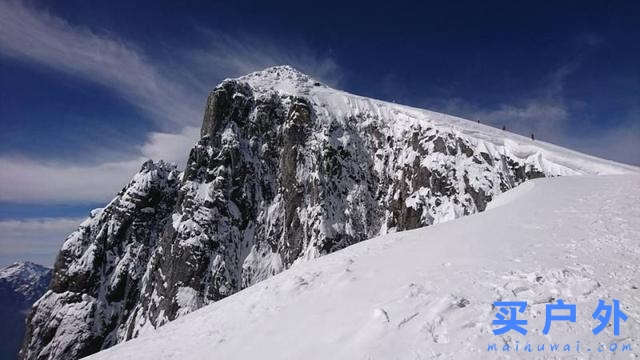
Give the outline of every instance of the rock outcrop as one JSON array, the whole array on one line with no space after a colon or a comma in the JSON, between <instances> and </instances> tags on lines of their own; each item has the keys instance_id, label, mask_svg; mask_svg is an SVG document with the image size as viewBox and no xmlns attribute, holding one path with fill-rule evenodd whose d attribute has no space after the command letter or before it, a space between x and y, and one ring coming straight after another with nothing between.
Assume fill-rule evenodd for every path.
<instances>
[{"instance_id":1,"label":"rock outcrop","mask_svg":"<svg viewBox=\"0 0 640 360\"><path fill-rule=\"evenodd\" d=\"M57 260L50 290L39 300L29 318L27 334L21 353L22 359L75 359L126 340L261 281L301 261L311 259L385 233L431 225L483 210L494 196L534 177L623 171L576 153L553 151L510 134L510 139L496 136L500 132L453 117L355 96L330 88L287 66L275 67L237 79L225 80L208 97L200 138L191 151L183 174L168 164L147 162L126 188L106 208L95 211L65 243Z\"/></svg>"}]
</instances>

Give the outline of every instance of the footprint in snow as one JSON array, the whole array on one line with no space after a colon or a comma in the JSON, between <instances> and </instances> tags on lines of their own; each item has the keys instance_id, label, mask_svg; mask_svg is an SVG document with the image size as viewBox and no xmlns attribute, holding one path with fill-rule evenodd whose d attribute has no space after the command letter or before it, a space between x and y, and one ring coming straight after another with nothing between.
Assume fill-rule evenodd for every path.
<instances>
[{"instance_id":1,"label":"footprint in snow","mask_svg":"<svg viewBox=\"0 0 640 360\"><path fill-rule=\"evenodd\" d=\"M373 310L373 312L372 317L377 320L381 322L387 323L391 321L387 312L387 311L381 308L377 308Z\"/></svg>"}]
</instances>

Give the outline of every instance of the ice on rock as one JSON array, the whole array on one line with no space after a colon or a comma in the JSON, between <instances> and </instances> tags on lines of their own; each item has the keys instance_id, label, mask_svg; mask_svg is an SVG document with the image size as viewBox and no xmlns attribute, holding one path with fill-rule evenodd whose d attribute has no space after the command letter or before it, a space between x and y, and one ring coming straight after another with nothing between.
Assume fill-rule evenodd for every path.
<instances>
[{"instance_id":1,"label":"ice on rock","mask_svg":"<svg viewBox=\"0 0 640 360\"><path fill-rule=\"evenodd\" d=\"M135 337L208 304L213 304L261 281L269 281L276 273L378 236L443 223L485 210L494 198L534 178L572 175L621 174L639 173L637 168L592 157L455 117L354 95L331 88L289 66L276 66L235 79L227 79L210 92L206 104L200 138L190 152L185 170L181 173L165 162L147 162L115 199L80 225L64 244L54 271L51 292L44 296L32 314L22 355L23 359L58 358L75 359ZM82 302L91 312L82 318L73 315L69 321L85 322L74 339L64 336L69 330L55 320ZM530 196L525 193L501 200L505 205L491 209L493 213ZM441 343L450 336L433 329ZM90 294L86 303L79 294ZM435 259L434 264L441 264L445 259ZM415 319L402 328L413 326Z\"/></svg>"},{"instance_id":2,"label":"ice on rock","mask_svg":"<svg viewBox=\"0 0 640 360\"><path fill-rule=\"evenodd\" d=\"M601 344L618 343L617 353L602 352L606 358L629 358L640 345L640 297L633 287L640 269L636 249L640 231L640 175L587 176L532 180L535 185L524 194L488 211L434 226L377 237L315 260L299 264L278 275L237 293L225 300L208 305L158 329L153 336L143 340L135 339L94 355L90 360L154 359L169 353L172 359L226 358L357 359L420 358L473 359L529 356L524 352L486 353L488 344L532 344L534 358L579 357ZM501 300L527 301L528 306L520 317L527 320L527 335L493 335L491 323L496 313L492 303ZM600 299L618 299L628 319L620 325L621 336L614 337L610 326L596 337L591 331L597 324L591 316ZM543 334L545 305L560 299L577 307L576 323L555 322L549 334ZM582 353L535 352L536 344L570 343L572 347L581 341ZM622 353L620 344L629 344L632 350ZM345 265L349 268L350 281L345 282ZM570 261L565 258L568 253L575 255ZM625 224L620 226L605 226L601 224ZM539 214L531 217L532 208ZM516 258L521 262L507 261Z\"/></svg>"}]
</instances>

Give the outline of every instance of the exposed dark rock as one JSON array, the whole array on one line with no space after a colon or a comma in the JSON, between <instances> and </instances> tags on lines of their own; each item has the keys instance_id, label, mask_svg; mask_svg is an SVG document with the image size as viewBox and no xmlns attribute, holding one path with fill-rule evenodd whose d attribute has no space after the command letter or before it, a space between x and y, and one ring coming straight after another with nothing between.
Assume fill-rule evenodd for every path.
<instances>
[{"instance_id":1,"label":"exposed dark rock","mask_svg":"<svg viewBox=\"0 0 640 360\"><path fill-rule=\"evenodd\" d=\"M531 178L548 175L534 163L498 152L489 154L472 139L446 126L434 127L431 123L405 117L397 121L386 105L341 93L309 95L313 91L329 91L310 78L287 67L276 67L235 80L226 80L209 94L199 140L190 152L185 171L181 174L168 164L148 162L125 189L103 210L98 210L67 239L56 263L51 290L41 299L30 316L27 334L21 355L23 359L67 358L75 359L139 335L145 327L156 327L198 308L221 299L284 270L297 261L313 258L388 232L427 226L483 210L492 197Z\"/></svg>"},{"instance_id":2,"label":"exposed dark rock","mask_svg":"<svg viewBox=\"0 0 640 360\"><path fill-rule=\"evenodd\" d=\"M174 167L163 163L146 162L141 170L114 200L105 208L92 211L91 217L81 225L79 229L68 238L57 258L50 289L34 307L28 318L26 336L21 353L22 358L44 359L49 358L74 359L93 353L116 343L120 335L127 332L127 320L140 300L139 284L144 274L149 257L155 248L158 237L173 208L178 174ZM65 316L60 318L60 309L65 309ZM44 347L53 341L56 347Z\"/></svg>"}]
</instances>

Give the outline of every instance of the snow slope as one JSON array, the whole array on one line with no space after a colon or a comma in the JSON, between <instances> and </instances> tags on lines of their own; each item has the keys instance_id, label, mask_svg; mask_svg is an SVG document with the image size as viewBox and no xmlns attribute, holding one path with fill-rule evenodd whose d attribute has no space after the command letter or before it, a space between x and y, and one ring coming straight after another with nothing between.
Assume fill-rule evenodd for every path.
<instances>
[{"instance_id":1,"label":"snow slope","mask_svg":"<svg viewBox=\"0 0 640 360\"><path fill-rule=\"evenodd\" d=\"M269 279L178 319L148 334L96 354L90 359L397 359L464 359L518 357L524 354L486 352L488 343L507 344L570 343L581 342L581 353L531 353L531 357L628 358L640 355L640 179L638 175L568 177L530 180L522 186L497 197L487 211L429 227L390 234L359 243L312 261L301 263ZM527 336L511 332L501 336L493 335L490 324L495 314L492 303L499 300L527 300L529 305L522 317L529 320ZM621 324L621 336L614 338L610 326L597 336L590 331L598 323L590 317L600 298L609 302L618 298L629 320ZM545 304L558 298L577 305L577 323L554 322L548 336L543 334ZM630 343L633 352L597 353L598 344L613 342Z\"/></svg>"},{"instance_id":2,"label":"snow slope","mask_svg":"<svg viewBox=\"0 0 640 360\"><path fill-rule=\"evenodd\" d=\"M104 209L95 210L64 243L55 266L50 290L36 303L29 317L21 360L51 358L77 359L138 336L253 285L291 267L384 234L443 223L460 217L484 211L490 200L532 178L574 175L639 174L639 168L603 160L451 116L367 98L332 89L288 66L276 66L238 78L225 80L210 92L205 106L200 138L191 150L183 173L166 163L145 162L140 171ZM517 191L524 197L526 187Z\"/></svg>"}]
</instances>

